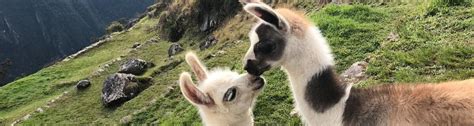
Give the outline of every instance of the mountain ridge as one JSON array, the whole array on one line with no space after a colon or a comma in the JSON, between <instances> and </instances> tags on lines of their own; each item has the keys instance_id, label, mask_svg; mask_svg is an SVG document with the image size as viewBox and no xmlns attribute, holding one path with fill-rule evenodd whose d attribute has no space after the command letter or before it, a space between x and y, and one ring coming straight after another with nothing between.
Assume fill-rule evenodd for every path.
<instances>
[{"instance_id":1,"label":"mountain ridge","mask_svg":"<svg viewBox=\"0 0 474 126\"><path fill-rule=\"evenodd\" d=\"M144 11L150 5L155 1L153 0L122 0L118 1L108 0L101 1L87 0L41 1L43 0L5 0L0 2L0 62L8 59L13 63L6 71L7 74L4 79L0 78L0 86L20 76L27 75L53 62L57 61L74 52L90 44L105 33L105 28L110 22L121 19L129 19L135 17Z\"/></svg>"}]
</instances>

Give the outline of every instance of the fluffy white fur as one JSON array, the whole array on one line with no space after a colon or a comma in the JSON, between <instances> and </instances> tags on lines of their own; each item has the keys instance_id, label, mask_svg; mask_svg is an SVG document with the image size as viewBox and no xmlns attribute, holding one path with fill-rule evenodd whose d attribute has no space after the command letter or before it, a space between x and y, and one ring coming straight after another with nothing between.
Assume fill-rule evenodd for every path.
<instances>
[{"instance_id":1,"label":"fluffy white fur","mask_svg":"<svg viewBox=\"0 0 474 126\"><path fill-rule=\"evenodd\" d=\"M197 107L204 124L208 126L248 126L253 125L252 107L260 90L252 90L253 86L252 81L255 77L251 75L245 74L240 75L236 72L231 71L228 69L215 69L208 72L206 68L201 63L193 53L187 53L186 60L193 70L199 82L197 87L192 81L189 73L185 72L181 74L180 81L180 87L183 94L188 101ZM238 91L235 99L231 102L223 101L223 97L227 90L232 87L238 87Z\"/></svg>"},{"instance_id":2,"label":"fluffy white fur","mask_svg":"<svg viewBox=\"0 0 474 126\"><path fill-rule=\"evenodd\" d=\"M334 64L333 58L329 47L326 41L322 36L320 32L316 27L312 27L307 31L306 36L307 37L302 40L295 37L290 37L289 41L294 43L298 42L298 44L288 44L286 49L288 51L281 63L282 69L288 74L291 85L292 92L295 98L295 102L297 111L301 114L302 119L306 124L311 125L332 125L330 126L342 125L342 116L344 111L345 105L345 101L347 100L351 86L347 87L345 96L334 106L323 113L315 112L310 106L305 99L305 90L309 81L313 77L315 73L318 73L325 69L324 67L331 66Z\"/></svg>"},{"instance_id":3,"label":"fluffy white fur","mask_svg":"<svg viewBox=\"0 0 474 126\"><path fill-rule=\"evenodd\" d=\"M295 103L296 109L299 113L303 121L308 125L330 125L332 126L343 125L342 118L345 106L345 102L348 98L351 86L347 86L345 95L341 100L341 101L331 108L323 113L320 113L313 110L305 99L305 90L309 81L315 73L318 73L325 69L325 67L334 65L333 57L329 46L317 27L313 26L307 30L303 38L292 35L290 30L287 36L288 40L285 48L285 52L280 60L273 62L267 62L273 66L281 66L284 71L286 72L289 77L291 90L295 99ZM260 20L252 29L249 34L251 45L244 59L244 62L250 59L255 59L255 55L253 51L254 46L259 40L255 30L257 27L266 22ZM263 4L251 3L244 7L246 10L253 7L258 6L265 8L269 8ZM247 12L251 13L253 12L249 11Z\"/></svg>"},{"instance_id":4,"label":"fluffy white fur","mask_svg":"<svg viewBox=\"0 0 474 126\"><path fill-rule=\"evenodd\" d=\"M334 62L330 47L318 29L313 25L303 21L304 19L291 11L283 9L272 10L266 5L262 3L251 3L243 8L261 20L256 24L249 34L251 42L250 48L246 55L244 61L257 61L261 64L263 62L274 67L281 67L289 76L291 89L295 99L296 108L304 122L308 125L338 126L343 125L470 125L474 124L474 116L472 116L474 109L474 101L473 84L474 80L457 81L441 83L436 85L428 84L412 86L402 85L383 86L365 89L357 89L353 91L353 99L347 101L351 92L352 85L338 85L345 88L344 94L338 102L323 112L315 111L305 97L308 84L315 74L320 74L328 67L334 66ZM265 61L265 58L255 59L254 46L259 40L255 30L266 20L273 23L269 25L278 25L275 20L275 14L278 18L282 18L278 13L279 11L286 19L287 23L291 23L289 30L284 29L276 29L285 36L271 36L262 32L263 39L274 37L278 39L282 37L286 38L286 45L281 57L276 57L278 61ZM348 116L344 116L344 111L348 106ZM257 50L256 52L266 56L261 50ZM346 102L352 105L346 106ZM255 69L250 67L251 72Z\"/></svg>"}]
</instances>

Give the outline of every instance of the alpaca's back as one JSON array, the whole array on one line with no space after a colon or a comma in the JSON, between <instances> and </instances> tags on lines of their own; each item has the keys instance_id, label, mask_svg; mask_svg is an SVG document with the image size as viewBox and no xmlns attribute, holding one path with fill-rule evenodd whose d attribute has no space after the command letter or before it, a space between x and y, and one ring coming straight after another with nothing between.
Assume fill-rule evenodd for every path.
<instances>
[{"instance_id":1,"label":"alpaca's back","mask_svg":"<svg viewBox=\"0 0 474 126\"><path fill-rule=\"evenodd\" d=\"M474 79L448 82L436 84L407 84L387 85L364 89L353 89L349 98L344 116L345 124L354 125L362 125L366 124L381 125L474 125Z\"/></svg>"},{"instance_id":2,"label":"alpaca's back","mask_svg":"<svg viewBox=\"0 0 474 126\"><path fill-rule=\"evenodd\" d=\"M462 125L474 125L474 79L469 80L448 82L435 85L422 85L416 86L411 94L400 94L406 97L400 98L400 104L393 107L398 108L398 113L392 113L395 118L399 119L392 123L398 124L396 122L415 122L419 124L438 125L447 125L451 124Z\"/></svg>"}]
</instances>

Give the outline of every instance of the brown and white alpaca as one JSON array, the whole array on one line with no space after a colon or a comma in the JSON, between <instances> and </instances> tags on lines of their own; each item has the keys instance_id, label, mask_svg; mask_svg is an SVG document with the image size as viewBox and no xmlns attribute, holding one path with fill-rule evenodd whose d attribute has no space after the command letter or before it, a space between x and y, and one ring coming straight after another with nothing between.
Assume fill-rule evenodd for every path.
<instances>
[{"instance_id":1,"label":"brown and white alpaca","mask_svg":"<svg viewBox=\"0 0 474 126\"><path fill-rule=\"evenodd\" d=\"M180 77L179 82L181 91L187 100L199 109L199 112L204 124L208 126L249 126L253 124L252 108L258 94L263 88L265 83L263 78L247 74L240 75L236 72L224 69L216 69L209 71L201 63L194 53L187 53L185 60L192 69L195 74L199 84L197 85L194 84L189 73L183 72Z\"/></svg>"},{"instance_id":2,"label":"brown and white alpaca","mask_svg":"<svg viewBox=\"0 0 474 126\"><path fill-rule=\"evenodd\" d=\"M310 125L335 126L340 125L454 125L474 125L474 79L436 84L406 85L386 85L362 89L354 88L349 84L341 83L334 71L334 62L330 47L318 29L300 13L285 8L275 9L257 0L246 0L250 2L243 7L248 12L260 20L251 30L249 34L251 45L244 59L245 70L254 75L259 75L272 68L281 67L289 77L291 89L295 100L295 106L305 124Z\"/></svg>"}]
</instances>

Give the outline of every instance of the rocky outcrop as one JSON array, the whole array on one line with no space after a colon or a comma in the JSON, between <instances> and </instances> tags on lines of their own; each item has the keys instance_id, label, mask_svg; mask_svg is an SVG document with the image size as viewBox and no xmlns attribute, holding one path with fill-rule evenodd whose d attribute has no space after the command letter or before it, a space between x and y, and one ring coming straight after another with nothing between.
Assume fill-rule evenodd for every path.
<instances>
[{"instance_id":1,"label":"rocky outcrop","mask_svg":"<svg viewBox=\"0 0 474 126\"><path fill-rule=\"evenodd\" d=\"M116 107L121 105L125 102L135 97L141 92L150 86L150 84L151 78L141 78L134 76L136 75L129 74L117 73L112 75L111 75L103 82L102 96L101 96L103 104L106 107Z\"/></svg>"},{"instance_id":2,"label":"rocky outcrop","mask_svg":"<svg viewBox=\"0 0 474 126\"><path fill-rule=\"evenodd\" d=\"M214 36L211 35L207 37L206 40L199 45L200 50L203 50L208 48L216 44L218 41Z\"/></svg>"},{"instance_id":3,"label":"rocky outcrop","mask_svg":"<svg viewBox=\"0 0 474 126\"><path fill-rule=\"evenodd\" d=\"M242 7L238 0L201 0L193 2L174 1L170 1L164 0L164 2L160 2L152 7L148 9L148 15L152 17L160 17L156 27L160 32L160 37L172 42L176 42L180 40L184 34L191 34L201 36L207 36L220 26L224 21L230 17L232 17L239 12Z\"/></svg>"},{"instance_id":4,"label":"rocky outcrop","mask_svg":"<svg viewBox=\"0 0 474 126\"><path fill-rule=\"evenodd\" d=\"M131 59L121 65L119 70L118 73L125 73L129 74L140 75L144 73L147 69L153 67L154 65L153 63L149 63L141 59Z\"/></svg>"},{"instance_id":5,"label":"rocky outcrop","mask_svg":"<svg viewBox=\"0 0 474 126\"><path fill-rule=\"evenodd\" d=\"M83 80L79 81L76 85L76 89L81 90L83 90L89 87L90 87L91 83L89 80Z\"/></svg>"},{"instance_id":6,"label":"rocky outcrop","mask_svg":"<svg viewBox=\"0 0 474 126\"><path fill-rule=\"evenodd\" d=\"M170 48L168 50L168 56L170 57L177 54L178 53L184 51L184 50L181 46L181 45L177 43L172 43L174 44L171 44Z\"/></svg>"}]
</instances>

